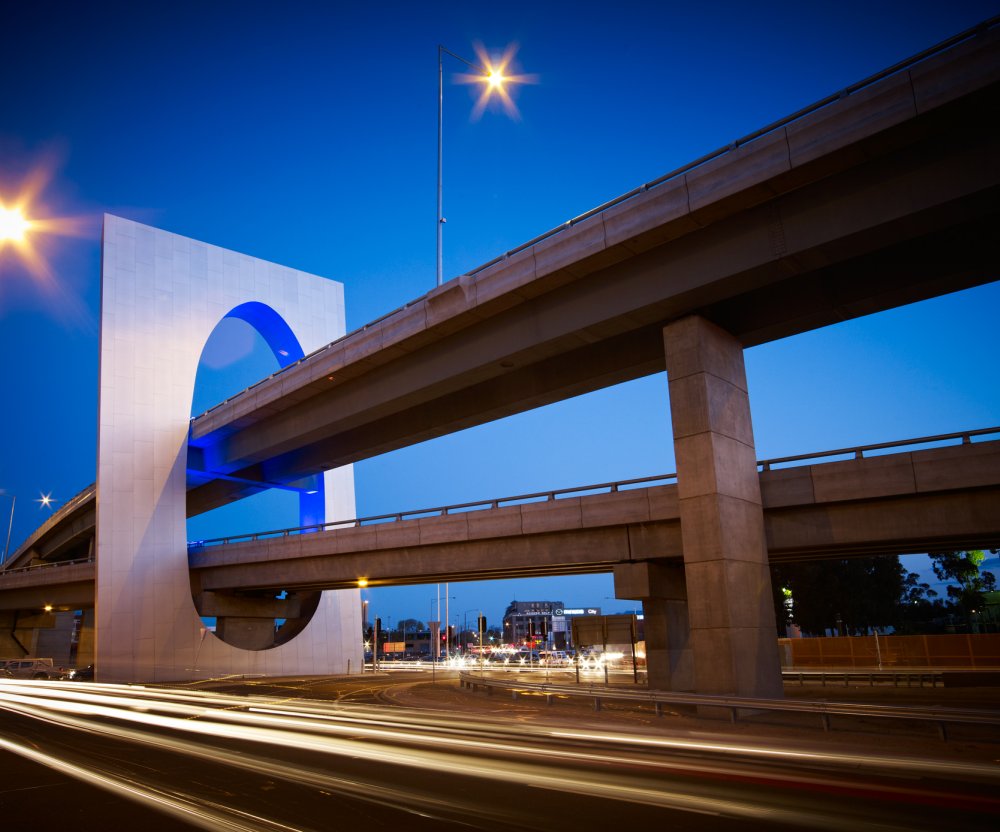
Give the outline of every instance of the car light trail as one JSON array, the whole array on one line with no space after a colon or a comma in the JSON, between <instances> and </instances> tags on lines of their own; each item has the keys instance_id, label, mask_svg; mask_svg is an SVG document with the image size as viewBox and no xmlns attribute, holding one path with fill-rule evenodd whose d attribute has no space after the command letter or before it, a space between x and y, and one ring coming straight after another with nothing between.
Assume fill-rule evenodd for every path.
<instances>
[{"instance_id":1,"label":"car light trail","mask_svg":"<svg viewBox=\"0 0 1000 832\"><path fill-rule=\"evenodd\" d=\"M921 783L899 784L898 777L952 778L987 784L995 795L1000 773L995 765L842 754L699 739L661 738L591 730L563 730L479 719L456 723L455 717L407 709L218 694L199 690L0 681L0 710L70 732L80 732L230 770L291 783L369 805L390 805L414 815L448 821L461 819L486 828L550 829L552 817L507 801L482 801L481 795L495 786L502 793L524 786L564 798L609 801L660 810L819 829L909 829L908 821L894 822L889 807L917 803L1000 814L1000 800L987 796L954 796ZM156 785L133 770L125 774L72 759L63 742L32 747L8 737L1 747L97 786L166 811L204 828L263 832L294 827ZM478 787L443 790L416 782L427 771L443 776L446 782L481 783ZM858 813L844 795L884 804L887 810L872 819ZM824 812L784 804L781 796L793 792L825 803ZM898 779L888 783L857 780L857 773Z\"/></svg>"}]
</instances>

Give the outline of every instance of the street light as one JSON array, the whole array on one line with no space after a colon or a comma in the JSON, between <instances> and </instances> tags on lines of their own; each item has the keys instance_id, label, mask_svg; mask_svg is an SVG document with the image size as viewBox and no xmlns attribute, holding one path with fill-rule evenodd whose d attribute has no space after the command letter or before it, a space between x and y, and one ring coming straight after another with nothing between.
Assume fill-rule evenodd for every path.
<instances>
[{"instance_id":1,"label":"street light","mask_svg":"<svg viewBox=\"0 0 1000 832\"><path fill-rule=\"evenodd\" d=\"M460 638L460 645L463 649L463 653L467 652L467 645L465 641L465 635L467 632L467 614L470 612L479 612L479 608L472 608L474 609L467 610L462 613L463 619L463 629Z\"/></svg>"},{"instance_id":2,"label":"street light","mask_svg":"<svg viewBox=\"0 0 1000 832\"><path fill-rule=\"evenodd\" d=\"M30 221L24 216L23 212L19 206L8 208L0 203L0 245L8 241L19 243L23 241L25 234L31 226Z\"/></svg>"},{"instance_id":3,"label":"street light","mask_svg":"<svg viewBox=\"0 0 1000 832\"><path fill-rule=\"evenodd\" d=\"M537 80L532 76L506 74L506 69L513 56L515 48L509 46L504 55L495 65L480 47L475 48L482 63L476 64L438 44L439 89L438 112L437 214L437 257L436 282L439 287L443 281L443 226L446 221L443 215L443 60L447 54L472 69L475 74L463 76L462 80L484 84L483 91L473 111L474 116L482 113L494 93L500 97L508 113L516 115L516 108L504 85L512 83L529 83Z\"/></svg>"},{"instance_id":4,"label":"street light","mask_svg":"<svg viewBox=\"0 0 1000 832\"><path fill-rule=\"evenodd\" d=\"M435 641L432 651L432 659L437 660L440 656L440 627L441 623L440 608L441 601L440 590L439 584L437 596L430 599L431 607L431 614L434 615L435 603L437 610L437 618L432 620L436 620L439 628L438 637ZM444 631L447 639L447 608L448 601L456 599L456 596L451 596L447 595L447 588L448 584L446 584L446 594L445 598L446 604L445 629ZM432 629L429 620L428 625L429 636ZM446 640L446 659L448 644Z\"/></svg>"},{"instance_id":5,"label":"street light","mask_svg":"<svg viewBox=\"0 0 1000 832\"><path fill-rule=\"evenodd\" d=\"M10 494L0 489L0 496L9 497L12 501L10 510L6 540L3 552L3 557L0 561L0 565L6 562L9 552L13 521L16 502L16 495ZM47 508L53 510L55 502L50 494L43 494L34 501L39 503L41 508Z\"/></svg>"},{"instance_id":6,"label":"street light","mask_svg":"<svg viewBox=\"0 0 1000 832\"><path fill-rule=\"evenodd\" d=\"M6 562L9 550L9 546L11 537L12 527L16 502L16 496L0 492L0 496L10 497L11 501L11 505L6 542L3 553L3 558L0 562L0 566Z\"/></svg>"}]
</instances>

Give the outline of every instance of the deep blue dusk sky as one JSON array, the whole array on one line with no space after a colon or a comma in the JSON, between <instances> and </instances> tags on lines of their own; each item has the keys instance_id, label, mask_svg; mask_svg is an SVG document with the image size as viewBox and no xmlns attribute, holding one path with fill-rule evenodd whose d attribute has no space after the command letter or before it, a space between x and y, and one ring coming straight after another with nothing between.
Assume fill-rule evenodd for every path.
<instances>
[{"instance_id":1,"label":"deep blue dusk sky","mask_svg":"<svg viewBox=\"0 0 1000 832\"><path fill-rule=\"evenodd\" d=\"M445 91L445 279L456 276L537 234L997 13L996 2L678 3L383 3L364 9L332 3L172 3L155 12L134 3L61 4L39 1L4 12L4 89L0 115L0 203L13 202L34 171L51 173L35 212L80 218L76 237L36 237L53 275L43 284L6 251L0 257L0 488L18 496L12 547L44 517L34 500L44 491L63 501L95 480L100 215L109 212L344 282L351 329L425 293L434 284L437 44L474 59L474 41L496 54L517 41L516 67L539 76L539 83L516 91L519 121L493 110L472 122L473 89L449 83ZM751 349L747 361L758 454L767 457L1000 424L1000 371L996 340L1000 284L994 284ZM357 464L358 514L365 515L674 471L665 376L659 375ZM494 585L452 585L451 614L482 608L494 623L510 599L550 598L617 611L609 577ZM267 372L239 331L219 338L198 401L203 404ZM384 617L428 619L434 586L372 592L373 607ZM4 532L11 502L0 497ZM229 360L247 349L252 355L232 367ZM451 61L445 80L463 69Z\"/></svg>"}]
</instances>

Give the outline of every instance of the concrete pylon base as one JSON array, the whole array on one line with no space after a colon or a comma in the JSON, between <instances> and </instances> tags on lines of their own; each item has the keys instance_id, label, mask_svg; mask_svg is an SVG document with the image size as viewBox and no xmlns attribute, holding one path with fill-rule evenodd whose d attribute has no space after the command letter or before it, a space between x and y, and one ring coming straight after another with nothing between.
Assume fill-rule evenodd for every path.
<instances>
[{"instance_id":1,"label":"concrete pylon base","mask_svg":"<svg viewBox=\"0 0 1000 832\"><path fill-rule=\"evenodd\" d=\"M690 645L686 589L683 564L677 560L618 564L614 568L615 597L642 601L648 688L669 691L693 691L695 685L692 653Z\"/></svg>"}]
</instances>

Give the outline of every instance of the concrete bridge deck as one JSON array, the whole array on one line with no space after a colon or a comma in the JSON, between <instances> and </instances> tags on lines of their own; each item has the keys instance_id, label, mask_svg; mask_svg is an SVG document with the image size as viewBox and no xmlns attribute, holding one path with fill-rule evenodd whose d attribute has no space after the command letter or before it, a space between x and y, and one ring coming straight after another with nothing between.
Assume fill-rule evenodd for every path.
<instances>
[{"instance_id":1,"label":"concrete bridge deck","mask_svg":"<svg viewBox=\"0 0 1000 832\"><path fill-rule=\"evenodd\" d=\"M257 538L212 545L192 545L188 554L196 586L204 592L348 588L366 577L370 586L612 571L614 564L683 557L676 483L669 483L644 487L628 487L589 495L597 486L541 495L543 499L506 506L503 499L454 508L411 512L418 517L390 522L356 522L313 533L263 533ZM764 462L760 477L769 558L772 562L994 546L1000 544L1000 439L872 456L875 446L851 451L859 458L820 463L775 467L775 461ZM0 572L0 609L39 608L46 604L77 609L93 605L94 562L88 561Z\"/></svg>"},{"instance_id":2,"label":"concrete bridge deck","mask_svg":"<svg viewBox=\"0 0 1000 832\"><path fill-rule=\"evenodd\" d=\"M370 586L521 577L610 571L616 563L683 557L676 483L413 519L191 548L189 558L194 578L204 591L280 588L292 589L356 587L363 577ZM768 552L771 561L903 553L985 546L1000 542L1000 440L760 472Z\"/></svg>"}]
</instances>

